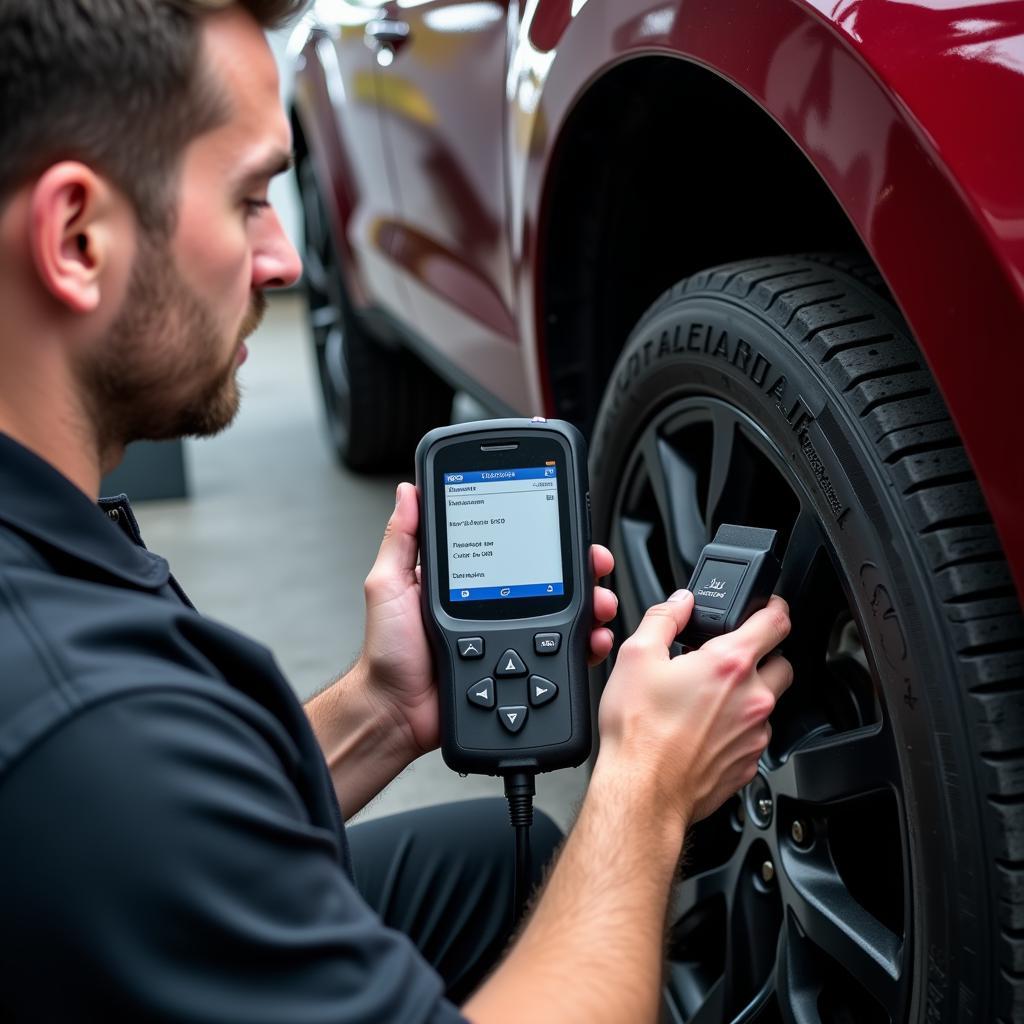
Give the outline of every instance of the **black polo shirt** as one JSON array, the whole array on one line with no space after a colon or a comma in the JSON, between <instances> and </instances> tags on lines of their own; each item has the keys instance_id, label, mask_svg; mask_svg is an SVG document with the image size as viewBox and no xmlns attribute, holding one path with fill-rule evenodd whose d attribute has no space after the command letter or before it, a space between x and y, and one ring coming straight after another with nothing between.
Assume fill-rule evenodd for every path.
<instances>
[{"instance_id":1,"label":"black polo shirt","mask_svg":"<svg viewBox=\"0 0 1024 1024\"><path fill-rule=\"evenodd\" d=\"M134 517L124 497L94 504L54 468L0 434L0 1020L117 1020L299 1023L322 1022L461 1021L459 1013L442 998L442 981L405 936L384 927L353 887L342 821L323 757L302 709L267 649L197 614L169 573L167 562L143 548Z\"/></svg>"}]
</instances>

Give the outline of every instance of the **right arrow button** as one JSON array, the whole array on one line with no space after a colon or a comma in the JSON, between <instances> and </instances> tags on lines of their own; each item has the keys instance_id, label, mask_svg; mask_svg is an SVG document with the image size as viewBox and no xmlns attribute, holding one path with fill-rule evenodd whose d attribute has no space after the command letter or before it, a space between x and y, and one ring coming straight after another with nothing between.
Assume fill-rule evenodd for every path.
<instances>
[{"instance_id":1,"label":"right arrow button","mask_svg":"<svg viewBox=\"0 0 1024 1024\"><path fill-rule=\"evenodd\" d=\"M549 679L536 675L531 675L528 682L529 698L531 704L536 707L546 704L555 698L558 692L557 685Z\"/></svg>"}]
</instances>

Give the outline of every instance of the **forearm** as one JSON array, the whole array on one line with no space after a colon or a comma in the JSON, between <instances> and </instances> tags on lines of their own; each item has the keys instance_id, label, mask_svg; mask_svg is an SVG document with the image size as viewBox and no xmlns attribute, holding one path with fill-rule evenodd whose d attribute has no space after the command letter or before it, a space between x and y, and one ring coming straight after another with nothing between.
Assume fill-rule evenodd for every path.
<instances>
[{"instance_id":1,"label":"forearm","mask_svg":"<svg viewBox=\"0 0 1024 1024\"><path fill-rule=\"evenodd\" d=\"M501 966L464 1007L464 1013L476 1024L529 1020L535 1023L586 1020L592 1022L657 1021L664 954L665 917L670 888L683 842L684 826L677 815L663 814L658 795L648 779L599 762L577 822L527 926Z\"/></svg>"},{"instance_id":2,"label":"forearm","mask_svg":"<svg viewBox=\"0 0 1024 1024\"><path fill-rule=\"evenodd\" d=\"M366 683L366 668L361 660L347 673L306 703L305 710L327 763L343 815L350 818L394 779L418 755L409 740L408 732L381 701L374 700Z\"/></svg>"}]
</instances>

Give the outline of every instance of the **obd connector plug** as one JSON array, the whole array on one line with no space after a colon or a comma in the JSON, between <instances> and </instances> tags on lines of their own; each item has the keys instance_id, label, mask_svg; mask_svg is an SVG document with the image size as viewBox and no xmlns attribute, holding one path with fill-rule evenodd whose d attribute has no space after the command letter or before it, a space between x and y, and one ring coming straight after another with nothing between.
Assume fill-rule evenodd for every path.
<instances>
[{"instance_id":1,"label":"obd connector plug","mask_svg":"<svg viewBox=\"0 0 1024 1024\"><path fill-rule=\"evenodd\" d=\"M694 608L689 622L678 640L688 648L697 648L708 639L734 630L755 612L767 604L779 577L780 564L775 552L777 533L773 530L723 524L719 528L713 541L703 548L688 586L694 596Z\"/></svg>"}]
</instances>

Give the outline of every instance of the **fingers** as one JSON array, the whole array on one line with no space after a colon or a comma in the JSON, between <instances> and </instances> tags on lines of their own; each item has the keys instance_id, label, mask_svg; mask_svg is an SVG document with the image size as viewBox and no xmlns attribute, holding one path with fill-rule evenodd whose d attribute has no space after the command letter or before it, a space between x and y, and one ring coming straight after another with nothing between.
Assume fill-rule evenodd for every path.
<instances>
[{"instance_id":1,"label":"fingers","mask_svg":"<svg viewBox=\"0 0 1024 1024\"><path fill-rule=\"evenodd\" d=\"M392 575L415 571L418 547L418 505L416 487L404 481L398 485L395 508L388 522L377 557L371 572L375 574Z\"/></svg>"},{"instance_id":2,"label":"fingers","mask_svg":"<svg viewBox=\"0 0 1024 1024\"><path fill-rule=\"evenodd\" d=\"M592 630L590 641L590 652L588 658L588 664L593 667L599 664L607 658L614 645L614 635L610 629L602 627Z\"/></svg>"},{"instance_id":3,"label":"fingers","mask_svg":"<svg viewBox=\"0 0 1024 1024\"><path fill-rule=\"evenodd\" d=\"M591 545L591 558L592 566L595 582L610 574L613 570L614 566L614 558L610 550L602 545L598 544Z\"/></svg>"},{"instance_id":4,"label":"fingers","mask_svg":"<svg viewBox=\"0 0 1024 1024\"><path fill-rule=\"evenodd\" d=\"M793 680L793 668L789 661L780 655L775 655L767 659L757 672L761 680L772 692L776 700L780 697L791 684Z\"/></svg>"},{"instance_id":5,"label":"fingers","mask_svg":"<svg viewBox=\"0 0 1024 1024\"><path fill-rule=\"evenodd\" d=\"M778 648L790 631L789 607L785 600L777 595L773 595L765 607L755 613L732 634L732 638L737 641L753 656L755 663Z\"/></svg>"},{"instance_id":6,"label":"fingers","mask_svg":"<svg viewBox=\"0 0 1024 1024\"><path fill-rule=\"evenodd\" d=\"M611 590L601 587L595 587L593 609L596 622L601 623L609 622L615 617L618 607L618 598Z\"/></svg>"},{"instance_id":7,"label":"fingers","mask_svg":"<svg viewBox=\"0 0 1024 1024\"><path fill-rule=\"evenodd\" d=\"M666 660L669 655L669 647L688 622L693 606L693 596L688 590L679 590L663 603L650 607L634 634L623 645L622 652L626 653L628 649L642 649L660 652Z\"/></svg>"},{"instance_id":8,"label":"fingers","mask_svg":"<svg viewBox=\"0 0 1024 1024\"><path fill-rule=\"evenodd\" d=\"M591 633L590 652L588 662L593 667L602 662L610 653L614 645L614 635L610 629L602 628L601 624L611 621L615 617L618 607L618 599L612 591L606 588L598 586L594 588L594 603L593 607L595 626Z\"/></svg>"}]
</instances>

